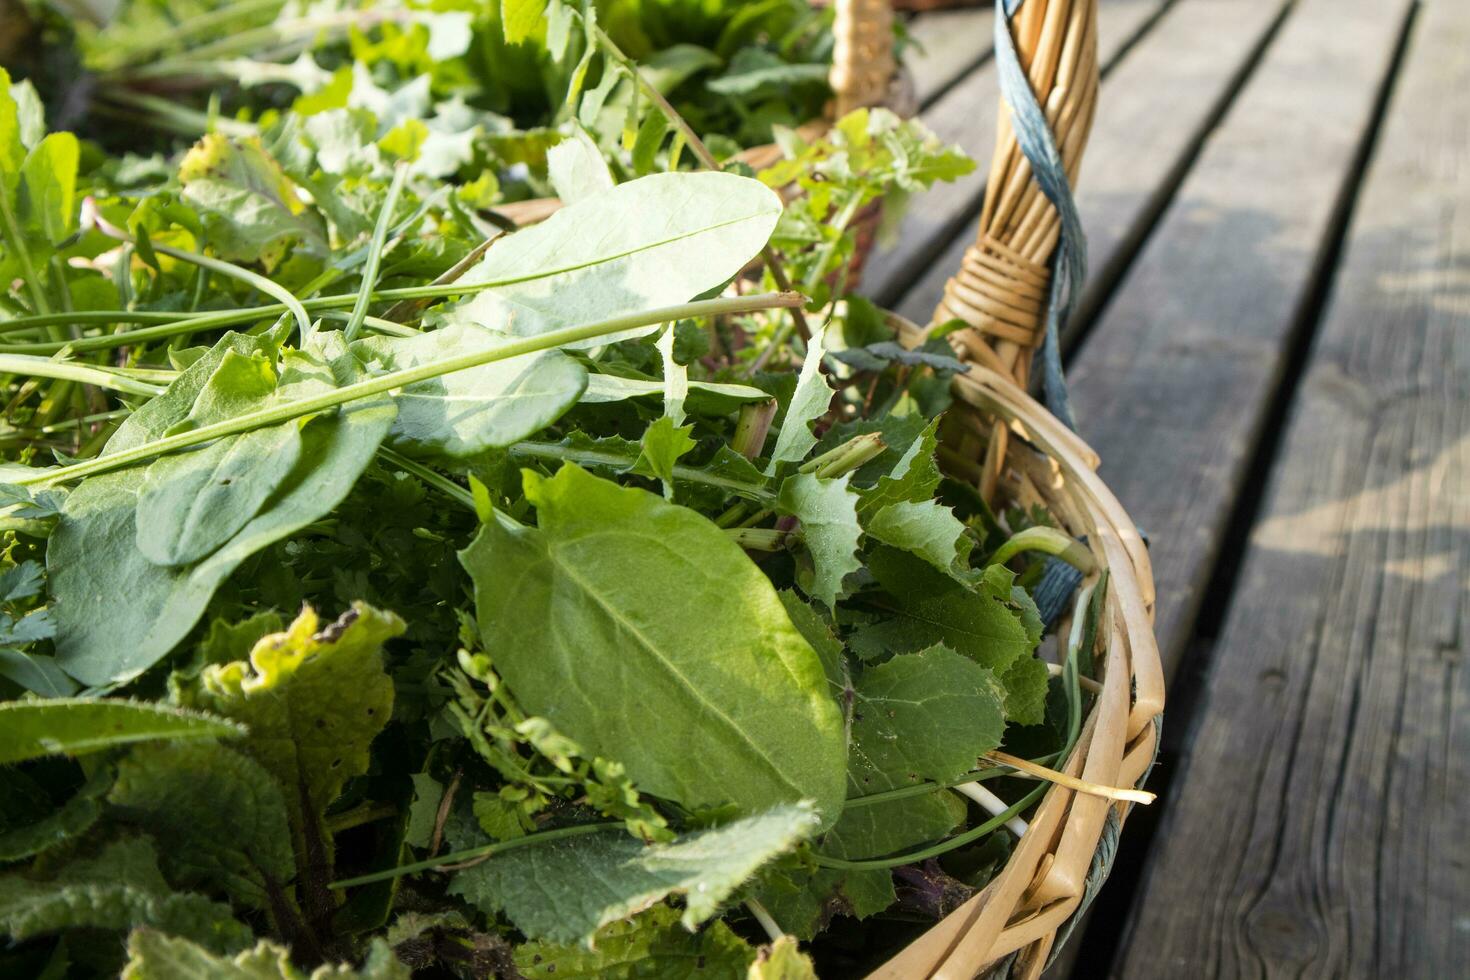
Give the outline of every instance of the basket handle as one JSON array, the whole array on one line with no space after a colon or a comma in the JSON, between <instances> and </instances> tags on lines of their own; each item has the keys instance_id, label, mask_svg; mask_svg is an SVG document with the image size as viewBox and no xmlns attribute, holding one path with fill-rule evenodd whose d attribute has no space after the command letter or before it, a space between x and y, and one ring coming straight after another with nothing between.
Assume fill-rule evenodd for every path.
<instances>
[{"instance_id":1,"label":"basket handle","mask_svg":"<svg viewBox=\"0 0 1470 980\"><path fill-rule=\"evenodd\" d=\"M950 279L931 323L936 324L958 318L970 326L953 337L962 355L1027 384L1035 351L1042 350L1044 389L1049 409L1070 426L1072 422L1061 372L1057 333L1081 287L1085 273L1085 242L1071 193L1095 113L1098 85L1097 38L1097 0L1000 0L995 25L995 50L1005 112L1000 113L996 146L975 242L967 249L958 272ZM987 471L997 473L1004 448L1004 436L991 441Z\"/></svg>"},{"instance_id":2,"label":"basket handle","mask_svg":"<svg viewBox=\"0 0 1470 980\"><path fill-rule=\"evenodd\" d=\"M838 118L856 108L875 106L884 103L896 65L893 53L893 12L889 0L836 0L833 27L834 36L833 63L829 76L829 83L835 94L835 113Z\"/></svg>"}]
</instances>

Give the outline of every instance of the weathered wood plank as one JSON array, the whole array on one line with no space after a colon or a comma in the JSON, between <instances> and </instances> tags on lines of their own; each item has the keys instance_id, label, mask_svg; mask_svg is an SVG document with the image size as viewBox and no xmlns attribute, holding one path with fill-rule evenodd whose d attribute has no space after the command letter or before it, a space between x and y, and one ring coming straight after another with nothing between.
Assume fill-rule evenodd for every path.
<instances>
[{"instance_id":1,"label":"weathered wood plank","mask_svg":"<svg viewBox=\"0 0 1470 980\"><path fill-rule=\"evenodd\" d=\"M993 8L924 12L906 25L909 35L921 50L912 50L905 62L912 76L919 105L926 106L937 95L989 56L992 50Z\"/></svg>"},{"instance_id":2,"label":"weathered wood plank","mask_svg":"<svg viewBox=\"0 0 1470 980\"><path fill-rule=\"evenodd\" d=\"M999 93L993 62L988 62L967 75L921 114L924 121L946 142L959 143L983 162L980 169L953 183L938 185L913 201L900 223L892 249L881 249L869 259L863 275L863 292L882 304L890 304L931 262L933 255L971 223L982 202L986 177L985 166L993 149ZM1158 11L1165 0L1100 0L1099 61L1106 68ZM969 40L972 45L990 47L989 27L983 37L978 34Z\"/></svg>"},{"instance_id":3,"label":"weathered wood plank","mask_svg":"<svg viewBox=\"0 0 1470 980\"><path fill-rule=\"evenodd\" d=\"M1139 238L1154 221L1180 171L1193 156L1286 6L1279 0L1183 0L1167 13L1102 82L1093 135L1083 162L1077 194L1089 247L1089 288L1076 309L1078 323L1089 319L1099 295L1115 282L1127 257L1135 251ZM906 292L896 308L916 322L927 322L973 236L973 228L966 227Z\"/></svg>"},{"instance_id":4,"label":"weathered wood plank","mask_svg":"<svg viewBox=\"0 0 1470 980\"><path fill-rule=\"evenodd\" d=\"M1411 0L1301 0L1216 130L1071 367L1073 400L1083 433L1103 458L1103 475L1154 542L1153 557L1158 594L1157 628L1166 674L1172 676L1190 633L1226 524L1304 307L1312 295L1314 276L1349 189Z\"/></svg>"},{"instance_id":5,"label":"weathered wood plank","mask_svg":"<svg viewBox=\"0 0 1470 980\"><path fill-rule=\"evenodd\" d=\"M1470 7L1461 0L1426 0L1419 12L1379 146L1355 214L1344 265L1294 407L1284 443L1211 667L1200 725L1155 851L1132 936L1115 974L1124 977L1454 977L1470 969L1470 855L1464 833L1470 815L1470 369L1470 100Z\"/></svg>"}]
</instances>

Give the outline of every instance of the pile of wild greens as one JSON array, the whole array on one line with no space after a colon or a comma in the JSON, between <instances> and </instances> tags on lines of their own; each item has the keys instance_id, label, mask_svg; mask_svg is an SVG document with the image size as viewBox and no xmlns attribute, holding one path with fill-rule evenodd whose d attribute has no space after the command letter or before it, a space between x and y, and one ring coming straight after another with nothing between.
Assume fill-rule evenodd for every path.
<instances>
[{"instance_id":1,"label":"pile of wild greens","mask_svg":"<svg viewBox=\"0 0 1470 980\"><path fill-rule=\"evenodd\" d=\"M984 887L1043 788L992 756L998 750L1053 766L1078 736L1096 610L1084 592L1055 670L1037 656L1045 626L1034 594L1051 555L1086 569L1086 554L1039 511L999 513L940 469L938 432L958 363L941 335L916 350L898 344L893 318L843 288L857 209L963 172L969 163L914 123L859 110L813 143L782 133L788 159L766 173L677 170L688 123L664 107L657 154L603 142L571 121L546 134L546 174L563 206L540 223L506 232L493 170L427 168L382 106L286 110L241 132L222 126L166 154L112 154L47 125L42 97L0 71L0 388L0 933L0 975L302 978L323 964L346 964L330 976L523 977L853 975ZM607 45L598 50L636 89L641 77Z\"/></svg>"},{"instance_id":2,"label":"pile of wild greens","mask_svg":"<svg viewBox=\"0 0 1470 980\"><path fill-rule=\"evenodd\" d=\"M819 119L832 94L827 81L832 56L831 9L814 8L805 0L586 0L582 2L451 0L167 0L122 0L114 4L32 2L30 20L17 20L15 34L48 42L39 46L21 42L7 63L22 62L28 74L43 80L53 118L69 130L81 127L111 145L137 150L140 129L196 136L211 128L242 136L270 123L283 110L308 115L333 109L371 109L400 146L419 148L421 165L438 176L530 166L531 192L545 191L542 168L553 128L576 115L603 146L640 143L650 155L666 134L660 115L629 77L628 62L635 59L660 96L673 102L722 159L744 147L771 142L774 130ZM512 170L511 181L529 176Z\"/></svg>"}]
</instances>

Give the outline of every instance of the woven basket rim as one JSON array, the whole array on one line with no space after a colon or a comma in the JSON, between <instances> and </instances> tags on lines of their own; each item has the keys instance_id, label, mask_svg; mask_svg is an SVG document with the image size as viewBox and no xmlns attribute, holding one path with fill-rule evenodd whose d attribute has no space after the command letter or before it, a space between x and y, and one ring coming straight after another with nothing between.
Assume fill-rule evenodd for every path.
<instances>
[{"instance_id":1,"label":"woven basket rim","mask_svg":"<svg viewBox=\"0 0 1470 980\"><path fill-rule=\"evenodd\" d=\"M1153 631L1154 583L1147 549L1125 510L1095 472L1098 458L1086 443L1006 375L978 364L953 382L957 411L972 414L971 425L999 417L1015 435L1007 447L1012 478L1053 505L1051 509L1073 536L1084 537L1099 567L1108 571L1107 593L1099 636L1107 641L1102 659L1102 689L1085 718L1081 737L1061 771L1093 783L1126 787L1138 784L1154 760L1165 691L1162 667ZM1078 911L1087 893L1094 855L1111 812L1120 826L1130 806L1053 784L1037 805L1027 831L1001 871L986 887L870 975L873 980L910 980L917 977L970 978L1012 954L1024 950L1024 976L1035 976L1045 964L1057 931ZM910 323L900 327L905 343L922 342L924 332Z\"/></svg>"}]
</instances>

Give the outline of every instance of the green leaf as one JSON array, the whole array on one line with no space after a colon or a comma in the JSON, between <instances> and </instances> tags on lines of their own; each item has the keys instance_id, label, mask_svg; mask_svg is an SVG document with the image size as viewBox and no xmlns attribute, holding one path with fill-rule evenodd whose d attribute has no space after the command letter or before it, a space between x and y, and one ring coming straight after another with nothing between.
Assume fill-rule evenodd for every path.
<instances>
[{"instance_id":1,"label":"green leaf","mask_svg":"<svg viewBox=\"0 0 1470 980\"><path fill-rule=\"evenodd\" d=\"M565 207L545 221L503 238L461 280L462 285L497 284L457 305L454 318L524 337L596 321L634 309L653 309L682 303L727 283L764 246L781 211L780 198L756 181L723 172L657 174L631 181ZM652 333L660 327L651 325L572 346L591 347Z\"/></svg>"},{"instance_id":2,"label":"green leaf","mask_svg":"<svg viewBox=\"0 0 1470 980\"><path fill-rule=\"evenodd\" d=\"M56 663L53 657L27 653L12 649L0 648L0 675L28 690L47 698L69 697L76 693L78 686Z\"/></svg>"},{"instance_id":3,"label":"green leaf","mask_svg":"<svg viewBox=\"0 0 1470 980\"><path fill-rule=\"evenodd\" d=\"M929 423L916 438L911 439L902 455L887 474L879 478L875 486L863 493L864 498L860 509L864 515L875 513L892 504L905 502L920 503L932 500L942 478L936 459L938 419ZM891 437L895 434L886 426L883 431L885 441L892 447Z\"/></svg>"},{"instance_id":4,"label":"green leaf","mask_svg":"<svg viewBox=\"0 0 1470 980\"><path fill-rule=\"evenodd\" d=\"M642 175L651 173L655 168L655 157L669 130L668 122L661 113L654 111L646 116L638 129L631 154L631 162L636 173Z\"/></svg>"},{"instance_id":5,"label":"green leaf","mask_svg":"<svg viewBox=\"0 0 1470 980\"><path fill-rule=\"evenodd\" d=\"M781 462L797 462L804 459L817 442L810 429L810 423L828 412L834 392L827 383L820 369L824 352L825 327L813 334L798 379L797 384L783 422L767 470L768 475L774 474Z\"/></svg>"},{"instance_id":6,"label":"green leaf","mask_svg":"<svg viewBox=\"0 0 1470 980\"><path fill-rule=\"evenodd\" d=\"M780 512L794 516L800 521L804 540L815 567L814 581L810 593L832 608L844 593L843 578L863 567L856 555L861 536L857 510L858 497L849 488L849 476L825 480L811 473L796 473L783 482L779 491L778 506Z\"/></svg>"},{"instance_id":7,"label":"green leaf","mask_svg":"<svg viewBox=\"0 0 1470 980\"><path fill-rule=\"evenodd\" d=\"M255 336L228 331L213 346L188 364L162 394L149 400L134 411L119 425L104 447L104 454L114 453L133 448L164 437L175 427L186 426L197 400L230 354L250 360L258 358L274 364L279 351L279 338L273 335ZM227 394L229 390L226 386L219 394Z\"/></svg>"},{"instance_id":8,"label":"green leaf","mask_svg":"<svg viewBox=\"0 0 1470 980\"><path fill-rule=\"evenodd\" d=\"M985 666L1001 672L1016 658L1030 654L1034 646L1018 614L1005 602L989 592L974 592L912 555L882 546L872 554L867 565L879 585L894 599L891 617L860 628L851 638L851 646L858 655L869 660L892 653L916 652L939 643Z\"/></svg>"},{"instance_id":9,"label":"green leaf","mask_svg":"<svg viewBox=\"0 0 1470 980\"><path fill-rule=\"evenodd\" d=\"M7 192L17 185L26 153L26 148L22 141L20 113L15 97L15 89L19 86L12 86L11 78L5 68L0 68L0 181Z\"/></svg>"},{"instance_id":10,"label":"green leaf","mask_svg":"<svg viewBox=\"0 0 1470 980\"><path fill-rule=\"evenodd\" d=\"M597 931L591 944L532 942L518 946L515 955L516 968L528 980L687 980L692 977L713 980L744 980L756 952L723 923L718 921L693 934L678 924L679 913L666 905L657 905L634 918L610 923Z\"/></svg>"},{"instance_id":11,"label":"green leaf","mask_svg":"<svg viewBox=\"0 0 1470 980\"><path fill-rule=\"evenodd\" d=\"M887 505L868 520L865 527L868 534L884 543L916 555L937 569L965 583L970 577L968 558L973 546L964 524L958 520L950 509L933 500L919 502L901 501Z\"/></svg>"},{"instance_id":12,"label":"green leaf","mask_svg":"<svg viewBox=\"0 0 1470 980\"><path fill-rule=\"evenodd\" d=\"M700 515L641 490L622 488L565 464L552 479L524 474L525 497L537 507L538 528L512 530L491 522L459 557L474 581L478 622L486 649L526 711L545 717L594 756L621 762L640 789L698 810L734 803L742 813L756 813L778 803L810 799L829 822L840 810L845 750L840 714L830 699L819 659L792 624L768 579L724 532ZM644 712L655 705L661 723L651 730Z\"/></svg>"},{"instance_id":13,"label":"green leaf","mask_svg":"<svg viewBox=\"0 0 1470 980\"><path fill-rule=\"evenodd\" d=\"M75 189L79 157L79 143L71 132L56 132L48 135L28 153L22 169L22 193L18 202L19 216L28 233L48 248L53 248L75 230L78 215L75 200Z\"/></svg>"},{"instance_id":14,"label":"green leaf","mask_svg":"<svg viewBox=\"0 0 1470 980\"><path fill-rule=\"evenodd\" d=\"M206 667L188 698L191 703L248 725L251 735L240 748L260 763L290 795L288 802L293 832L298 839L319 825L322 812L338 797L347 781L368 771L370 743L390 719L394 688L382 665L381 645L405 629L400 618L359 602L332 624L321 624L315 611L306 606L285 632L261 639L252 650L249 661Z\"/></svg>"},{"instance_id":15,"label":"green leaf","mask_svg":"<svg viewBox=\"0 0 1470 980\"><path fill-rule=\"evenodd\" d=\"M548 176L555 191L566 206L611 190L614 181L600 150L583 128L574 125L572 135L547 150L547 164Z\"/></svg>"},{"instance_id":16,"label":"green leaf","mask_svg":"<svg viewBox=\"0 0 1470 980\"><path fill-rule=\"evenodd\" d=\"M721 76L710 80L706 83L709 89L722 95L750 97L760 95L778 94L788 87L795 85L821 85L826 83L829 70L828 65L812 63L791 63L768 51L755 47L747 47L740 50L731 61L728 70Z\"/></svg>"},{"instance_id":17,"label":"green leaf","mask_svg":"<svg viewBox=\"0 0 1470 980\"><path fill-rule=\"evenodd\" d=\"M444 792L444 787L428 773L416 773L411 776L414 788L414 796L410 807L408 823L404 836L405 842L411 846L423 848L428 846L432 838L439 808Z\"/></svg>"},{"instance_id":18,"label":"green leaf","mask_svg":"<svg viewBox=\"0 0 1470 980\"><path fill-rule=\"evenodd\" d=\"M253 939L249 929L233 919L229 907L196 894L174 891L159 871L153 845L142 838L127 838L110 843L94 857L74 859L45 878L18 872L0 876L0 930L17 940L76 928L123 930L146 925L195 941L212 950L225 951L241 948Z\"/></svg>"},{"instance_id":19,"label":"green leaf","mask_svg":"<svg viewBox=\"0 0 1470 980\"><path fill-rule=\"evenodd\" d=\"M14 602L35 597L43 591L45 582L44 572L38 561L26 560L6 568L0 574L0 602Z\"/></svg>"},{"instance_id":20,"label":"green leaf","mask_svg":"<svg viewBox=\"0 0 1470 980\"><path fill-rule=\"evenodd\" d=\"M1005 709L1008 720L1021 725L1040 725L1045 719L1050 676L1046 663L1033 657L1026 657L1015 660L1004 673L1003 682L1006 693Z\"/></svg>"},{"instance_id":21,"label":"green leaf","mask_svg":"<svg viewBox=\"0 0 1470 980\"><path fill-rule=\"evenodd\" d=\"M862 860L899 854L915 846L943 838L964 821L967 812L964 800L952 791L944 790L927 795L847 807L837 825L821 840L821 852L848 860Z\"/></svg>"},{"instance_id":22,"label":"green leaf","mask_svg":"<svg viewBox=\"0 0 1470 980\"><path fill-rule=\"evenodd\" d=\"M293 964L288 949L262 939L251 949L232 956L221 956L184 938L170 936L151 928L139 928L130 934L128 944L129 959L120 980L291 980L408 980L412 972L397 960L386 941L374 938L362 968L354 969L346 965L320 966L308 974Z\"/></svg>"},{"instance_id":23,"label":"green leaf","mask_svg":"<svg viewBox=\"0 0 1470 980\"><path fill-rule=\"evenodd\" d=\"M771 945L761 948L756 960L749 969L748 980L818 980L812 961L801 952L795 939L789 936L782 936Z\"/></svg>"},{"instance_id":24,"label":"green leaf","mask_svg":"<svg viewBox=\"0 0 1470 980\"><path fill-rule=\"evenodd\" d=\"M827 868L797 867L793 869L772 868L754 888L755 897L766 907L783 931L799 939L810 940L825 928L834 915L841 914L860 919L882 912L894 903L897 898L891 874L888 870L866 871L839 871Z\"/></svg>"},{"instance_id":25,"label":"green leaf","mask_svg":"<svg viewBox=\"0 0 1470 980\"><path fill-rule=\"evenodd\" d=\"M544 12L547 0L501 0L501 21L506 42L512 44L522 43L534 37L544 20Z\"/></svg>"},{"instance_id":26,"label":"green leaf","mask_svg":"<svg viewBox=\"0 0 1470 980\"><path fill-rule=\"evenodd\" d=\"M374 455L397 414L390 400L378 399L352 403L330 416L318 417L304 428L301 459L274 498L224 545L199 564L169 569L152 564L136 549L136 504L141 482L139 470L126 470L87 479L69 496L46 552L51 591L57 599L57 663L82 683L97 685L130 679L157 662L190 631L220 584L248 557L276 541L288 537L332 510L347 494ZM126 645L115 642L119 634L131 638ZM128 438L135 438L145 427L140 425Z\"/></svg>"},{"instance_id":27,"label":"green leaf","mask_svg":"<svg viewBox=\"0 0 1470 980\"><path fill-rule=\"evenodd\" d=\"M285 800L280 786L260 764L234 748L213 741L140 746L118 764L117 778L107 798L127 823L145 829L166 846L161 859L172 880L188 887L223 891L240 904L264 911L283 899L281 891L296 875Z\"/></svg>"},{"instance_id":28,"label":"green leaf","mask_svg":"<svg viewBox=\"0 0 1470 980\"><path fill-rule=\"evenodd\" d=\"M902 655L866 669L856 678L851 731L850 774L858 793L868 794L925 781L945 782L977 769L982 756L999 746L1004 731L1006 690L991 671L941 646L918 653Z\"/></svg>"},{"instance_id":29,"label":"green leaf","mask_svg":"<svg viewBox=\"0 0 1470 980\"><path fill-rule=\"evenodd\" d=\"M232 261L262 262L268 269L275 265L290 244L304 240L322 255L329 251L325 231L318 216L299 199L294 185L264 148L259 137L232 138L216 132L203 137L185 156L178 171L184 199L196 208L205 219L209 243L222 258Z\"/></svg>"},{"instance_id":30,"label":"green leaf","mask_svg":"<svg viewBox=\"0 0 1470 980\"><path fill-rule=\"evenodd\" d=\"M681 920L689 930L718 913L723 902L769 860L792 850L815 830L819 820L808 803L781 806L713 829L683 836L670 843L647 845L626 835L606 832L575 837L549 845L520 847L455 875L449 890L488 912L501 909L527 937L565 943L591 940L600 927L629 917L672 894L683 895L685 907Z\"/></svg>"},{"instance_id":31,"label":"green leaf","mask_svg":"<svg viewBox=\"0 0 1470 980\"><path fill-rule=\"evenodd\" d=\"M0 643L9 646L24 646L55 637L54 621L50 609L42 608L33 611L18 619L7 613L0 613Z\"/></svg>"},{"instance_id":32,"label":"green leaf","mask_svg":"<svg viewBox=\"0 0 1470 980\"><path fill-rule=\"evenodd\" d=\"M137 504L136 543L139 551L152 563L165 566L191 565L213 553L249 522L290 474L300 455L302 423L292 421L222 439L196 450L165 456L146 466ZM207 381L182 425L195 428L268 406L278 391L273 364L264 354L243 355L229 349Z\"/></svg>"},{"instance_id":33,"label":"green leaf","mask_svg":"<svg viewBox=\"0 0 1470 980\"><path fill-rule=\"evenodd\" d=\"M674 465L697 446L697 441L691 436L693 426L679 426L670 416L663 416L650 425L644 434L641 444L640 466L645 466L669 487L672 483Z\"/></svg>"},{"instance_id":34,"label":"green leaf","mask_svg":"<svg viewBox=\"0 0 1470 980\"><path fill-rule=\"evenodd\" d=\"M159 739L183 739L239 736L245 729L226 719L164 705L123 700L69 698L44 700L0 702L0 765L53 755L83 755L131 743Z\"/></svg>"},{"instance_id":35,"label":"green leaf","mask_svg":"<svg viewBox=\"0 0 1470 980\"><path fill-rule=\"evenodd\" d=\"M112 773L104 767L61 806L38 821L10 829L0 835L0 862L15 862L33 856L80 836L93 826L102 814L102 797L112 783Z\"/></svg>"},{"instance_id":36,"label":"green leaf","mask_svg":"<svg viewBox=\"0 0 1470 980\"><path fill-rule=\"evenodd\" d=\"M581 397L587 383L587 369L558 349L506 359L409 385L395 395L399 413L389 438L406 451L464 458L519 441L555 422ZM504 337L473 326L452 324L411 338L375 337L355 342L351 349L376 369L398 370L494 347L504 342Z\"/></svg>"},{"instance_id":37,"label":"green leaf","mask_svg":"<svg viewBox=\"0 0 1470 980\"><path fill-rule=\"evenodd\" d=\"M793 624L817 653L834 697L839 697L847 686L847 672L845 662L845 650L841 641L834 635L830 626L819 614L792 590L782 590L778 594Z\"/></svg>"}]
</instances>

